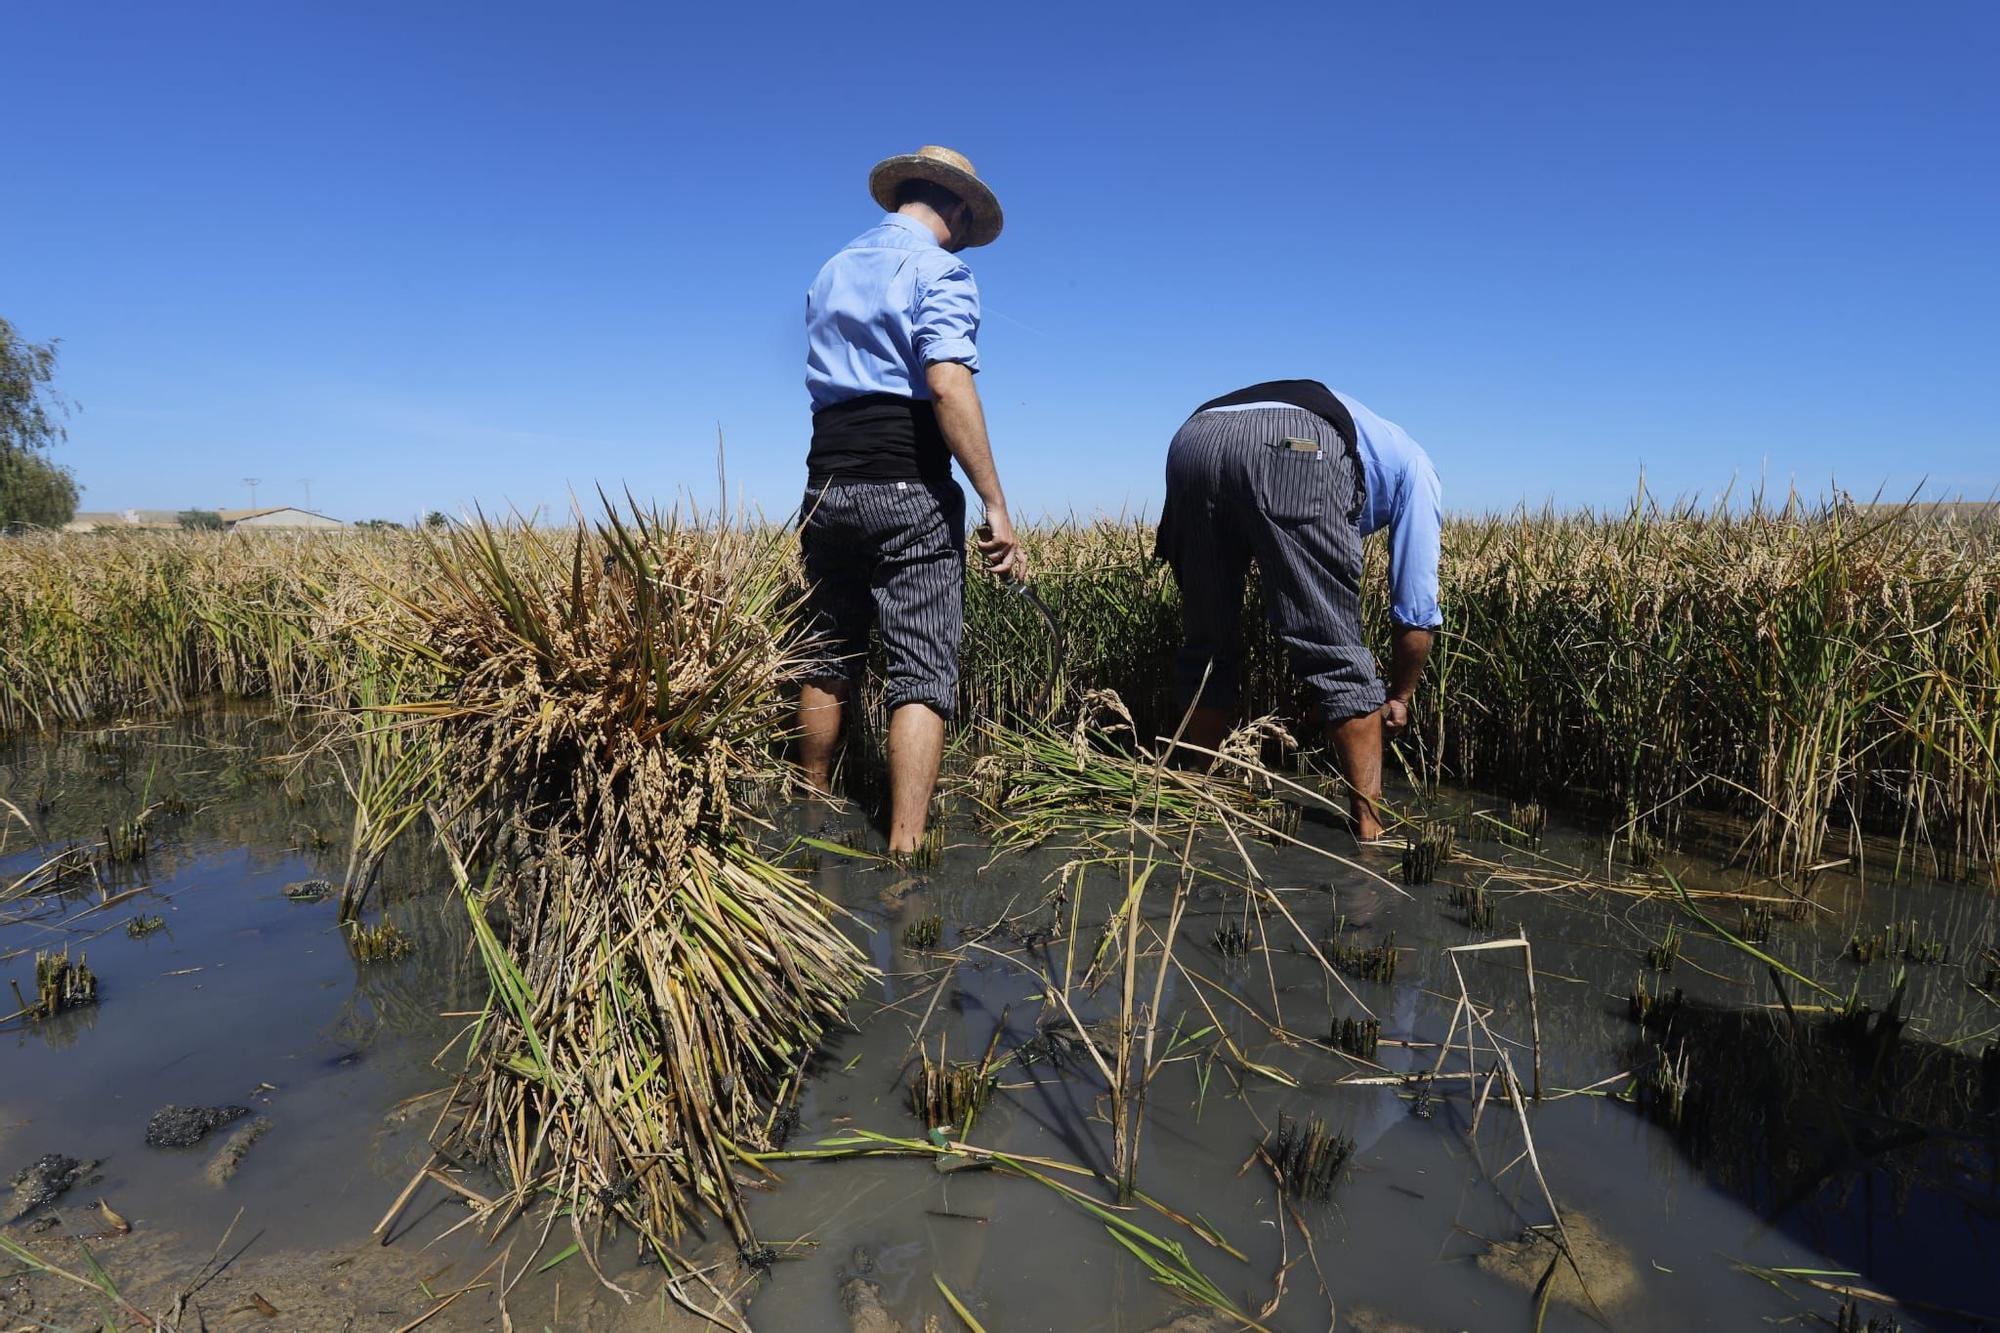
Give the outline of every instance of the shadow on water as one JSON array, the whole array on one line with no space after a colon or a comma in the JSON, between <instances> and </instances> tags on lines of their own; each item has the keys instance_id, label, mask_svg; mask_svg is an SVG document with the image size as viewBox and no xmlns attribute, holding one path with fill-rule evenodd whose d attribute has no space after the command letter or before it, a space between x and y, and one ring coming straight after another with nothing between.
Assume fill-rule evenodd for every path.
<instances>
[{"instance_id":1,"label":"shadow on water","mask_svg":"<svg viewBox=\"0 0 2000 1333\"><path fill-rule=\"evenodd\" d=\"M1669 994L1649 1005L1630 1056L1633 1068L1646 1070L1636 1101L1709 1181L1746 1201L1769 1225L1786 1230L1909 1303L1993 1313L1992 1261L2000 1251L2000 1045L1975 1045L1976 1055L1909 1035L1901 984L1881 1010L1856 1003L1833 1015L1784 1006L1760 1010L1727 1009Z\"/></svg>"}]
</instances>

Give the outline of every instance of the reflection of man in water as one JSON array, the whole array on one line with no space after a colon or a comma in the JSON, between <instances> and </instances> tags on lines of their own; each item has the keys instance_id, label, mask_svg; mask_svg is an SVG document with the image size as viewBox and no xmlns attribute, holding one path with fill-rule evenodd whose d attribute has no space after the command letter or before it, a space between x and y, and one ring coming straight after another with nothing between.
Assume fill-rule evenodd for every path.
<instances>
[{"instance_id":1,"label":"reflection of man in water","mask_svg":"<svg viewBox=\"0 0 2000 1333\"><path fill-rule=\"evenodd\" d=\"M965 499L950 470L954 457L984 504L986 528L980 547L992 573L1020 578L1023 565L992 456L975 379L980 302L971 274L958 252L994 241L1003 227L1001 205L964 157L946 148L929 147L878 163L870 175L870 193L889 214L827 261L807 294L807 383L815 413L801 531L812 625L824 650L800 696L801 763L809 784L827 790L844 706L865 663L870 627L879 629L886 659L890 785L889 851L897 856L915 851L922 841L954 696L962 625Z\"/></svg>"},{"instance_id":2,"label":"reflection of man in water","mask_svg":"<svg viewBox=\"0 0 2000 1333\"><path fill-rule=\"evenodd\" d=\"M1258 384L1203 404L1180 428L1169 449L1158 553L1171 564L1182 594L1185 634L1175 667L1184 703L1202 690L1186 735L1191 743L1213 749L1225 735L1235 706L1243 653L1241 618L1245 574L1254 557L1271 626L1312 701L1350 792L1359 837L1380 838L1382 739L1401 733L1441 615L1437 601L1441 506L1439 482L1428 455L1400 428L1313 380L1283 380ZM1393 645L1386 693L1360 626L1361 538L1386 527L1389 541Z\"/></svg>"}]
</instances>

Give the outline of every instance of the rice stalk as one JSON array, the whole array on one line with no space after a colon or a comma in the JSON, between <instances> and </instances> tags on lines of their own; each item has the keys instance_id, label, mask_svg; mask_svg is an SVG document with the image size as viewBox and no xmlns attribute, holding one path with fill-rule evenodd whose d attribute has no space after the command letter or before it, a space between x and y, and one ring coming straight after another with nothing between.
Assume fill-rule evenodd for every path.
<instances>
[{"instance_id":1,"label":"rice stalk","mask_svg":"<svg viewBox=\"0 0 2000 1333\"><path fill-rule=\"evenodd\" d=\"M741 793L768 776L801 654L789 633L795 591L764 535L690 528L655 512L608 509L602 522L563 533L481 521L427 536L420 580L385 590L380 612L361 630L374 654L423 663L433 694L380 705L373 712L423 731L445 796L430 818L446 840L493 997L471 1038L461 1092L441 1146L495 1166L521 1202L542 1191L592 1219L620 1218L663 1249L706 1209L721 1214L745 1245L753 1239L737 1198L731 1165L765 1143L770 1104L868 973L862 956L837 928L833 909L793 872L765 859Z\"/></svg>"}]
</instances>

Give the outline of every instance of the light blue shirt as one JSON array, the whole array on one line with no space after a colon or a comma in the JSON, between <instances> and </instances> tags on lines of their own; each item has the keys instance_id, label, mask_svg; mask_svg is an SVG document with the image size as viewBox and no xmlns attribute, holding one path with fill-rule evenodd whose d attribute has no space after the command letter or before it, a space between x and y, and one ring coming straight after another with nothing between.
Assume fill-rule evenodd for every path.
<instances>
[{"instance_id":1,"label":"light blue shirt","mask_svg":"<svg viewBox=\"0 0 2000 1333\"><path fill-rule=\"evenodd\" d=\"M976 339L980 318L979 295L970 271L957 256L943 249L926 226L902 214L891 214L830 258L807 293L806 318L808 348L806 381L814 411L865 394L882 393L920 400L931 399L924 372L933 363L956 362L978 371Z\"/></svg>"},{"instance_id":2,"label":"light blue shirt","mask_svg":"<svg viewBox=\"0 0 2000 1333\"><path fill-rule=\"evenodd\" d=\"M1442 509L1440 482L1429 456L1405 430L1375 413L1345 393L1334 391L1353 418L1366 491L1358 528L1364 537L1384 528L1388 530L1393 621L1400 626L1431 629L1443 625L1438 599ZM1210 410L1247 410L1251 408L1282 408L1298 410L1294 405L1270 402L1234 406Z\"/></svg>"}]
</instances>

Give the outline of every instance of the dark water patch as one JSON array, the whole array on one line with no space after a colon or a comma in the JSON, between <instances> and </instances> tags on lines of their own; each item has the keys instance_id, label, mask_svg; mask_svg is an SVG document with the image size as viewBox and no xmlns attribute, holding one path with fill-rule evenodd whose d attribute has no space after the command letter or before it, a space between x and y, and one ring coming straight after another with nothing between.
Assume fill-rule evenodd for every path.
<instances>
[{"instance_id":1,"label":"dark water patch","mask_svg":"<svg viewBox=\"0 0 2000 1333\"><path fill-rule=\"evenodd\" d=\"M1681 999L1656 1003L1645 1016L1630 1058L1635 1068L1672 1067L1673 1076L1640 1080L1637 1106L1668 1129L1676 1145L1708 1182L1746 1201L1759 1215L1893 1293L1967 1310L1995 1306L1987 1263L2000 1249L2000 1085L1993 1045L1976 1053L1923 1040L1910 1034L1898 991L1880 1011L1856 1002L1838 1013L1801 1012L1795 1008L1727 1009Z\"/></svg>"}]
</instances>

